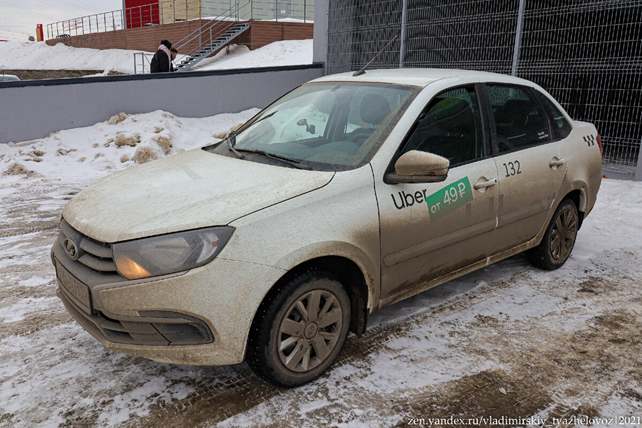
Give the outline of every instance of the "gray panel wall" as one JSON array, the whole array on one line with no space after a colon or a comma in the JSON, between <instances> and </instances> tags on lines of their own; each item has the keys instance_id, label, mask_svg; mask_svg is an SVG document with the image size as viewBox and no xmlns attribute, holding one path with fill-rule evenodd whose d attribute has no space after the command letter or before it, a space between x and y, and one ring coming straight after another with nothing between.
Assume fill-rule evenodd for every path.
<instances>
[{"instance_id":1,"label":"gray panel wall","mask_svg":"<svg viewBox=\"0 0 642 428\"><path fill-rule=\"evenodd\" d=\"M0 143L17 142L46 137L50 132L91 125L103 121L120 112L131 114L152 112L161 109L182 117L204 117L224 113L233 113L256 107L262 108L291 89L305 82L321 76L323 72L322 63L306 66L276 67L247 70L233 70L136 76L117 76L4 83L0 90Z\"/></svg>"}]
</instances>

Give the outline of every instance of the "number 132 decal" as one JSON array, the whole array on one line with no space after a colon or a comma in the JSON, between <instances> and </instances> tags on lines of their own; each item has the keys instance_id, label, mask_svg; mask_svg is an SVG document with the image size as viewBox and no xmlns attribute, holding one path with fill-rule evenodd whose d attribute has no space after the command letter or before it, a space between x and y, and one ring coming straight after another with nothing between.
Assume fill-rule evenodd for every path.
<instances>
[{"instance_id":1,"label":"number 132 decal","mask_svg":"<svg viewBox=\"0 0 642 428\"><path fill-rule=\"evenodd\" d=\"M508 177L513 176L517 174L521 174L521 165L519 161L516 160L513 162L504 163L503 166L505 167L506 173L506 177Z\"/></svg>"}]
</instances>

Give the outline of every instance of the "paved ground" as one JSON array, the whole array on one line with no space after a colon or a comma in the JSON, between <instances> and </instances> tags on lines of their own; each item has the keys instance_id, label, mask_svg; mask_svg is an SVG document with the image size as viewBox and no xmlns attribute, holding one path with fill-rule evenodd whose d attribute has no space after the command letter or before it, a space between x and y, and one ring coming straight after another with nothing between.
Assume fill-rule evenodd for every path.
<instances>
[{"instance_id":1,"label":"paved ground","mask_svg":"<svg viewBox=\"0 0 642 428\"><path fill-rule=\"evenodd\" d=\"M583 250L593 243L578 241L578 254L561 270L550 273L531 268L523 257L518 256L435 289L373 315L368 333L359 339L352 334L332 371L312 384L293 390L275 388L257 379L245 364L232 367L201 367L173 366L109 352L71 320L55 295L56 285L49 255L62 207L84 184L33 178L0 184L2 203L0 242L0 427L78 427L111 426L136 427L282 426L403 427L418 424L438 426L491 426L492 418L534 418L529 426L642 426L642 305L641 284L642 242L636 238L596 255ZM584 227L588 237L600 236L602 225L588 223ZM606 205L597 207L615 216L625 212ZM514 421L503 426L522 426Z\"/></svg>"}]
</instances>

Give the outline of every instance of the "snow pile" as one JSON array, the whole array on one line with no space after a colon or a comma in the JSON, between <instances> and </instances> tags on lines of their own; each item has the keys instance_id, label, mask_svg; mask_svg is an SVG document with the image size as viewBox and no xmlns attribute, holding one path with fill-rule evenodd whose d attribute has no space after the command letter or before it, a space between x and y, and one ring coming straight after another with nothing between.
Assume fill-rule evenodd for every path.
<instances>
[{"instance_id":1,"label":"snow pile","mask_svg":"<svg viewBox=\"0 0 642 428\"><path fill-rule=\"evenodd\" d=\"M23 70L111 70L123 73L134 73L134 60L133 53L141 51L115 49L109 49L103 50L95 49L70 47L62 43L50 46L43 42L15 42L0 42L0 69Z\"/></svg>"},{"instance_id":2,"label":"snow pile","mask_svg":"<svg viewBox=\"0 0 642 428\"><path fill-rule=\"evenodd\" d=\"M212 58L204 60L197 66L193 68L200 71L209 70L246 68L311 64L313 61L313 39L306 40L294 40L274 42L261 48L251 51L245 46L232 46L228 55L224 49Z\"/></svg>"},{"instance_id":3,"label":"snow pile","mask_svg":"<svg viewBox=\"0 0 642 428\"><path fill-rule=\"evenodd\" d=\"M55 132L42 139L0 146L0 176L29 177L74 178L79 176L96 179L112 172L191 149L214 143L225 136L230 129L244 122L257 113L259 109L251 109L237 114L223 114L198 119L192 118L181 118L160 110L151 113L131 115L121 113L93 126Z\"/></svg>"}]
</instances>

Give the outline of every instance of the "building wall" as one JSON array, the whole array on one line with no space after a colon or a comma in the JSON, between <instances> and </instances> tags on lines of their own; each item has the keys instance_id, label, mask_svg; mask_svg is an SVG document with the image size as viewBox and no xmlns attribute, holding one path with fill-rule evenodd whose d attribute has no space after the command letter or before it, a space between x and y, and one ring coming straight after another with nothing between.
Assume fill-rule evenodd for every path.
<instances>
[{"instance_id":1,"label":"building wall","mask_svg":"<svg viewBox=\"0 0 642 428\"><path fill-rule=\"evenodd\" d=\"M159 1L147 0L125 0L125 10L126 28L135 28L147 25L158 25L160 22L159 10L160 12Z\"/></svg>"},{"instance_id":2,"label":"building wall","mask_svg":"<svg viewBox=\"0 0 642 428\"><path fill-rule=\"evenodd\" d=\"M163 1L159 2L161 24L168 24L173 23L177 20L181 20L195 19L203 17L201 13L201 0L180 0L178 1ZM142 0L146 2L150 0Z\"/></svg>"},{"instance_id":3,"label":"building wall","mask_svg":"<svg viewBox=\"0 0 642 428\"><path fill-rule=\"evenodd\" d=\"M85 48L104 49L123 49L153 52L157 50L161 40L166 39L173 43L177 42L198 28L206 22L205 20L194 20L167 25L162 25L147 27L132 28L123 30L89 34L62 38L50 39L45 42L49 45L52 46L58 43L63 43L69 46Z\"/></svg>"},{"instance_id":4,"label":"building wall","mask_svg":"<svg viewBox=\"0 0 642 428\"><path fill-rule=\"evenodd\" d=\"M44 137L55 131L93 125L121 112L132 114L151 112L160 109L182 117L204 117L224 113L238 112L255 107L262 108L298 85L321 76L323 72L322 63L303 66L273 67L260 69L223 70L185 73L168 73L128 76L114 76L6 82L0 90L0 143L25 141ZM180 94L186 94L185 100L180 100Z\"/></svg>"},{"instance_id":5,"label":"building wall","mask_svg":"<svg viewBox=\"0 0 642 428\"><path fill-rule=\"evenodd\" d=\"M70 46L99 49L124 49L154 52L158 49L161 40L166 39L175 44L208 21L203 19L171 24L137 28L46 40L47 44L52 46L58 43L63 43ZM247 44L250 49L255 49L266 45L275 41L311 39L313 35L313 24L265 21L251 21L251 28L232 41L232 43L238 43ZM180 52L188 52L197 46L194 41L193 45L183 47ZM213 38L225 29L212 33Z\"/></svg>"}]
</instances>

